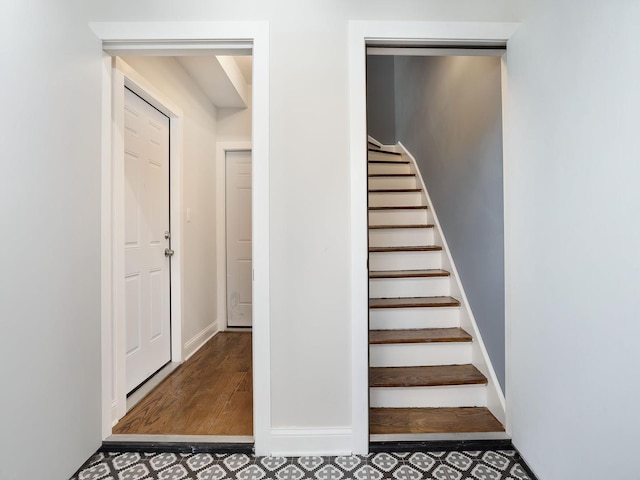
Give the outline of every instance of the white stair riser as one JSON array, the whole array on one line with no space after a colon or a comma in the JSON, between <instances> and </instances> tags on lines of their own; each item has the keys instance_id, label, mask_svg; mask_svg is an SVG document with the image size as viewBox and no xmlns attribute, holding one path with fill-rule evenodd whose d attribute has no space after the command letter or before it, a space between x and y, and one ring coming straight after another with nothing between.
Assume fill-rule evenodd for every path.
<instances>
[{"instance_id":1,"label":"white stair riser","mask_svg":"<svg viewBox=\"0 0 640 480\"><path fill-rule=\"evenodd\" d=\"M406 161L402 155L397 155L380 152L374 151L368 151L368 160L373 160L396 161Z\"/></svg>"},{"instance_id":2,"label":"white stair riser","mask_svg":"<svg viewBox=\"0 0 640 480\"><path fill-rule=\"evenodd\" d=\"M422 205L423 200L420 192L378 192L376 193L369 193L369 206L417 206Z\"/></svg>"},{"instance_id":3,"label":"white stair riser","mask_svg":"<svg viewBox=\"0 0 640 480\"><path fill-rule=\"evenodd\" d=\"M372 278L369 282L369 298L376 298L416 297L432 296L446 296L450 295L451 287L451 277L429 277L417 278Z\"/></svg>"},{"instance_id":4,"label":"white stair riser","mask_svg":"<svg viewBox=\"0 0 640 480\"><path fill-rule=\"evenodd\" d=\"M403 229L398 228L394 229L373 229L369 230L369 246L374 247L401 246L419 246L432 244L434 240L433 228L409 228Z\"/></svg>"},{"instance_id":5,"label":"white stair riser","mask_svg":"<svg viewBox=\"0 0 640 480\"><path fill-rule=\"evenodd\" d=\"M442 267L442 251L423 251L421 252L371 252L369 255L369 270L374 271L402 270L423 269L437 269Z\"/></svg>"},{"instance_id":6,"label":"white stair riser","mask_svg":"<svg viewBox=\"0 0 640 480\"><path fill-rule=\"evenodd\" d=\"M379 163L368 163L368 174L396 174L411 173L409 164L401 164Z\"/></svg>"},{"instance_id":7,"label":"white stair riser","mask_svg":"<svg viewBox=\"0 0 640 480\"><path fill-rule=\"evenodd\" d=\"M456 364L467 364L472 362L472 353L471 342L443 342L441 343L421 343L399 344L378 344L370 345L370 366L375 367L418 366L453 365Z\"/></svg>"},{"instance_id":8,"label":"white stair riser","mask_svg":"<svg viewBox=\"0 0 640 480\"><path fill-rule=\"evenodd\" d=\"M369 212L369 225L391 225L426 224L431 222L427 209L422 209L420 210L374 210Z\"/></svg>"},{"instance_id":9,"label":"white stair riser","mask_svg":"<svg viewBox=\"0 0 640 480\"><path fill-rule=\"evenodd\" d=\"M397 329L440 328L460 327L460 314L459 307L432 307L430 308L406 308L384 309L370 309L369 321L370 329L376 330Z\"/></svg>"},{"instance_id":10,"label":"white stair riser","mask_svg":"<svg viewBox=\"0 0 640 480\"><path fill-rule=\"evenodd\" d=\"M380 387L370 388L370 406L374 408L408 408L449 407L480 406L486 406L486 385L464 385L462 386L422 387Z\"/></svg>"},{"instance_id":11,"label":"white stair riser","mask_svg":"<svg viewBox=\"0 0 640 480\"><path fill-rule=\"evenodd\" d=\"M372 177L368 179L368 184L369 188L373 189L388 188L416 188L416 177Z\"/></svg>"}]
</instances>

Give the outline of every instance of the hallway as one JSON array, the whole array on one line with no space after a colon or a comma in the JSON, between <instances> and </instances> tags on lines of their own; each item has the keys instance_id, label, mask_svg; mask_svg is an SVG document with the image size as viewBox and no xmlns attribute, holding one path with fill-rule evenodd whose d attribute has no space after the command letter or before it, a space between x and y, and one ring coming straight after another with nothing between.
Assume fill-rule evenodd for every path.
<instances>
[{"instance_id":1,"label":"hallway","mask_svg":"<svg viewBox=\"0 0 640 480\"><path fill-rule=\"evenodd\" d=\"M120 420L113 430L114 434L217 435L253 435L253 401L251 347L252 336L251 332L219 332L191 358L178 368Z\"/></svg>"}]
</instances>

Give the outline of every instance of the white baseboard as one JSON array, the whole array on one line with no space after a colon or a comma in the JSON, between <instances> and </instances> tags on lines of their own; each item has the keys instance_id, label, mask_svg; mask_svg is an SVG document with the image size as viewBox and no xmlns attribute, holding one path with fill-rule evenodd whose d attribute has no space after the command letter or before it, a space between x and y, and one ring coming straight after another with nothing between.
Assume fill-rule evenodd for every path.
<instances>
[{"instance_id":1,"label":"white baseboard","mask_svg":"<svg viewBox=\"0 0 640 480\"><path fill-rule=\"evenodd\" d=\"M213 322L208 326L198 333L187 342L184 344L183 351L183 357L184 361L188 360L195 353L209 340L216 334L218 333L217 322Z\"/></svg>"},{"instance_id":2,"label":"white baseboard","mask_svg":"<svg viewBox=\"0 0 640 480\"><path fill-rule=\"evenodd\" d=\"M289 428L273 428L271 431L270 451L272 456L308 456L315 455L319 456L336 455L350 455L353 449L352 440L352 428L305 429Z\"/></svg>"}]
</instances>

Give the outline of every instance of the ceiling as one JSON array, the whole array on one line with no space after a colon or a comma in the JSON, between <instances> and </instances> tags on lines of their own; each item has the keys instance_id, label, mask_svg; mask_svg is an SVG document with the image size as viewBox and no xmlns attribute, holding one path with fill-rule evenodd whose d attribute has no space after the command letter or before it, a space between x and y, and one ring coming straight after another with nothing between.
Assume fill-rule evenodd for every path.
<instances>
[{"instance_id":1,"label":"ceiling","mask_svg":"<svg viewBox=\"0 0 640 480\"><path fill-rule=\"evenodd\" d=\"M217 108L246 108L250 105L252 74L252 56L224 56L203 55L199 56L180 56L175 58L200 87Z\"/></svg>"}]
</instances>

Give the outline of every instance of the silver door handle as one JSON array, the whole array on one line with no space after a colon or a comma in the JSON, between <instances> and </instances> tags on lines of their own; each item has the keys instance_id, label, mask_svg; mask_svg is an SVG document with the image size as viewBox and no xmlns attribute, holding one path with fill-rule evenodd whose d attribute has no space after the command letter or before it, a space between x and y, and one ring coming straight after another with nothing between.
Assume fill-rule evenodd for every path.
<instances>
[{"instance_id":1,"label":"silver door handle","mask_svg":"<svg viewBox=\"0 0 640 480\"><path fill-rule=\"evenodd\" d=\"M165 253L165 257L169 257L173 256L175 252L171 249L169 248L165 248L164 255Z\"/></svg>"}]
</instances>

